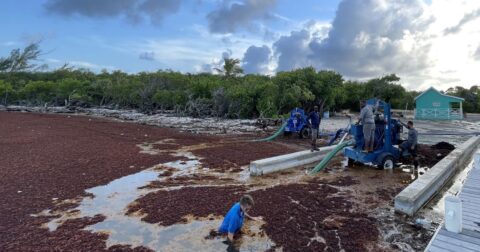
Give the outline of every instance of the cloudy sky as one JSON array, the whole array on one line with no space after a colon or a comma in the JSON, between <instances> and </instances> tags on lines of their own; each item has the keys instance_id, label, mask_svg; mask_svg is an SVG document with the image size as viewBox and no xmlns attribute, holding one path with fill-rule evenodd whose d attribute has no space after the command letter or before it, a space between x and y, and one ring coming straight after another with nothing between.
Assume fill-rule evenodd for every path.
<instances>
[{"instance_id":1,"label":"cloudy sky","mask_svg":"<svg viewBox=\"0 0 480 252\"><path fill-rule=\"evenodd\" d=\"M43 61L53 69L66 63L95 71L120 69L131 73L167 69L189 72L211 71L225 57L241 59L243 67L247 73L275 74L275 72L309 66L337 71L349 79L361 80L394 73L402 77L402 84L409 89L420 90L432 86L442 89L457 85L467 87L480 84L480 1L474 0L268 0L1 0L0 5L0 56L5 56L14 48L22 47L28 42L41 40L41 46L44 52Z\"/></svg>"}]
</instances>

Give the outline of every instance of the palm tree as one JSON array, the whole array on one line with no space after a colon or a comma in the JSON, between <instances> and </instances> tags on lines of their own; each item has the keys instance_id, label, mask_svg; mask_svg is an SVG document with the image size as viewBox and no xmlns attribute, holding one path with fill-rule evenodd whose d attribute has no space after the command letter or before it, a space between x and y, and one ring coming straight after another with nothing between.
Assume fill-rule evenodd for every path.
<instances>
[{"instance_id":1,"label":"palm tree","mask_svg":"<svg viewBox=\"0 0 480 252\"><path fill-rule=\"evenodd\" d=\"M223 69L216 68L214 69L220 73L223 73L226 78L235 77L238 75L243 73L243 69L239 66L240 61L241 60L237 59L224 58L224 62Z\"/></svg>"}]
</instances>

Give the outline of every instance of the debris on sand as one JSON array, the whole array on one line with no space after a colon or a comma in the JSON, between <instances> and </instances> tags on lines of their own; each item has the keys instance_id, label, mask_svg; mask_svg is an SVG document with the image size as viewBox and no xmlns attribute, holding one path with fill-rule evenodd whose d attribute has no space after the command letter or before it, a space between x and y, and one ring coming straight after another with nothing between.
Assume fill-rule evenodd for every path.
<instances>
[{"instance_id":1,"label":"debris on sand","mask_svg":"<svg viewBox=\"0 0 480 252\"><path fill-rule=\"evenodd\" d=\"M436 149L450 150L454 150L455 148L455 146L447 142L441 141L443 142L440 142L431 146L431 148Z\"/></svg>"},{"instance_id":2,"label":"debris on sand","mask_svg":"<svg viewBox=\"0 0 480 252\"><path fill-rule=\"evenodd\" d=\"M192 215L196 217L207 217L211 215L224 215L229 209L241 196L245 189L239 186L231 187L222 187L208 186L206 187L185 187L175 190L162 190L148 194L136 201L136 204L131 205L126 214L138 213L145 216L141 220L150 223L158 223L164 226L168 226L177 223L187 222L186 215Z\"/></svg>"},{"instance_id":3,"label":"debris on sand","mask_svg":"<svg viewBox=\"0 0 480 252\"><path fill-rule=\"evenodd\" d=\"M264 216L265 222L263 229L278 247L282 247L284 251L301 250L315 251L327 249L334 251L362 251L373 246L379 235L375 222L365 214L354 211L354 203L345 198L335 194L340 191L331 186L316 180L299 184L281 185L259 190L252 189L248 193L252 195L256 202L252 210L252 215ZM145 195L130 206L128 213L139 213L144 216L142 220L151 223L158 223L162 225L170 225L186 221L185 216L191 215L197 218L213 215L221 216L225 214L235 201L243 194L247 192L245 187L237 186L231 186L219 187L208 186L204 187L185 187L175 190L159 191ZM334 227L323 223L327 219L336 216L342 216ZM212 233L207 237L211 239L219 234ZM194 198L196 203L191 204ZM176 202L172 206L171 202Z\"/></svg>"},{"instance_id":4,"label":"debris on sand","mask_svg":"<svg viewBox=\"0 0 480 252\"><path fill-rule=\"evenodd\" d=\"M420 165L421 166L432 167L451 152L455 147L449 143L443 142L439 143L431 146L423 144L419 144L417 148L418 148L417 152Z\"/></svg>"}]
</instances>

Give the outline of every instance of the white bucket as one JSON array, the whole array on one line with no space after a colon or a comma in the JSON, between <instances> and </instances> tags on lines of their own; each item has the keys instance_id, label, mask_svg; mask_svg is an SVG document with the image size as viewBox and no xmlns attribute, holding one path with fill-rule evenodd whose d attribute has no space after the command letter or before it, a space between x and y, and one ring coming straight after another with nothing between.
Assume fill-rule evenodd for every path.
<instances>
[{"instance_id":1,"label":"white bucket","mask_svg":"<svg viewBox=\"0 0 480 252\"><path fill-rule=\"evenodd\" d=\"M448 231L456 233L458 233L462 232L462 204L461 200L457 197L453 196L447 196L445 199L445 227Z\"/></svg>"},{"instance_id":2,"label":"white bucket","mask_svg":"<svg viewBox=\"0 0 480 252\"><path fill-rule=\"evenodd\" d=\"M474 164L473 168L480 169L480 151L477 151L474 155L474 162L473 166Z\"/></svg>"},{"instance_id":3,"label":"white bucket","mask_svg":"<svg viewBox=\"0 0 480 252\"><path fill-rule=\"evenodd\" d=\"M329 111L325 111L323 114L323 118L325 119L329 119L329 114L330 116Z\"/></svg>"}]
</instances>

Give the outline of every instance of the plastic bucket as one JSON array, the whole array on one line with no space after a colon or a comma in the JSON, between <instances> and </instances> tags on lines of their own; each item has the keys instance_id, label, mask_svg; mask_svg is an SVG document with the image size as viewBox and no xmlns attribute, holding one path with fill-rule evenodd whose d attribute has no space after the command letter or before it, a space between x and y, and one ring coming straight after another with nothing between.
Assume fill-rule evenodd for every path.
<instances>
[{"instance_id":1,"label":"plastic bucket","mask_svg":"<svg viewBox=\"0 0 480 252\"><path fill-rule=\"evenodd\" d=\"M447 196L445 199L445 227L448 231L456 233L460 233L462 230L462 204L461 200L457 197L453 196Z\"/></svg>"}]
</instances>

